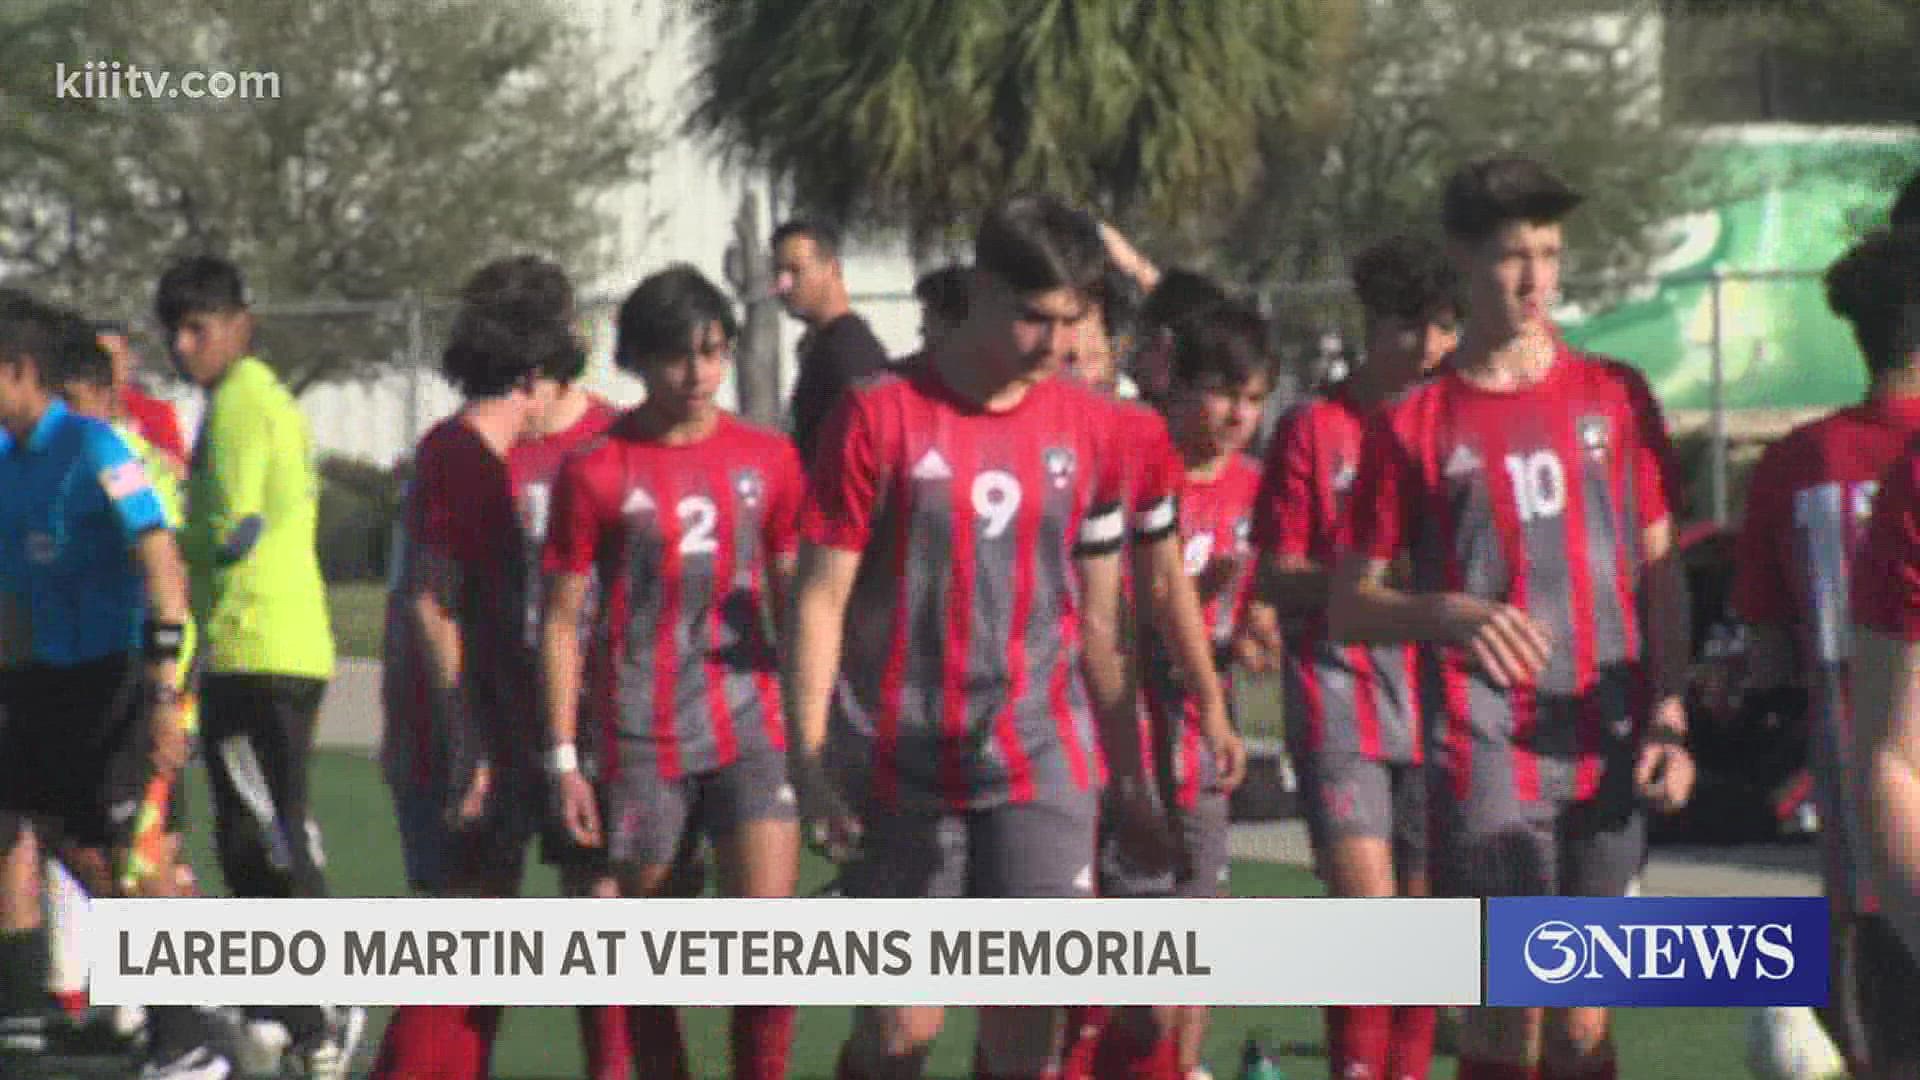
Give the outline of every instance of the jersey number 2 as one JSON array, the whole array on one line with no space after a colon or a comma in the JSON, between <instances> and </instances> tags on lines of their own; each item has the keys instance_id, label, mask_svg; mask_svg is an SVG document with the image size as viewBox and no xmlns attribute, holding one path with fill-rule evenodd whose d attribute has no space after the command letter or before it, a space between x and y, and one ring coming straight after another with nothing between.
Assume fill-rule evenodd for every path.
<instances>
[{"instance_id":1,"label":"jersey number 2","mask_svg":"<svg viewBox=\"0 0 1920 1080\"><path fill-rule=\"evenodd\" d=\"M694 495L683 497L675 507L682 529L679 551L682 556L714 554L718 546L715 536L718 516L717 506L710 497Z\"/></svg>"},{"instance_id":2,"label":"jersey number 2","mask_svg":"<svg viewBox=\"0 0 1920 1080\"><path fill-rule=\"evenodd\" d=\"M1566 476L1562 465L1555 451L1544 449L1528 453L1507 455L1505 461L1521 522L1558 517L1564 511L1567 497Z\"/></svg>"}]
</instances>

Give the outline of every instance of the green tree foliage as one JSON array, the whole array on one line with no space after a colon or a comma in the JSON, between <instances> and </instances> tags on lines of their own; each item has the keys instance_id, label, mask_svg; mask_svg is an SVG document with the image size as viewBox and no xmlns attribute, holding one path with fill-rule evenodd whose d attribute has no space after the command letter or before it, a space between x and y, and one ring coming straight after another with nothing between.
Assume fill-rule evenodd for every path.
<instances>
[{"instance_id":1,"label":"green tree foliage","mask_svg":"<svg viewBox=\"0 0 1920 1080\"><path fill-rule=\"evenodd\" d=\"M739 162L766 168L791 186L797 206L857 230L904 229L918 252L937 247L996 198L1021 189L1048 189L1087 201L1124 222L1151 221L1173 230L1203 222L1251 191L1260 171L1259 139L1291 119L1325 61L1323 27L1352 0L1209 0L1200 4L1156 0L695 0L706 49L691 127L718 140Z\"/></svg>"},{"instance_id":2,"label":"green tree foliage","mask_svg":"<svg viewBox=\"0 0 1920 1080\"><path fill-rule=\"evenodd\" d=\"M556 3L502 0L174 0L160 17L145 0L94 0L14 7L0 21L0 162L9 180L0 191L0 273L107 314L145 316L154 277L167 257L185 251L222 252L245 268L257 298L276 303L384 300L421 292L444 294L487 258L515 251L548 253L585 279L602 264L607 192L645 177L659 136L588 50L589 44ZM348 376L389 360L406 335L398 320L318 316L266 328L268 356L295 385ZM58 64L70 71L91 60L180 77L190 71L271 74L278 96L256 82L253 97L72 99L56 96Z\"/></svg>"}]
</instances>

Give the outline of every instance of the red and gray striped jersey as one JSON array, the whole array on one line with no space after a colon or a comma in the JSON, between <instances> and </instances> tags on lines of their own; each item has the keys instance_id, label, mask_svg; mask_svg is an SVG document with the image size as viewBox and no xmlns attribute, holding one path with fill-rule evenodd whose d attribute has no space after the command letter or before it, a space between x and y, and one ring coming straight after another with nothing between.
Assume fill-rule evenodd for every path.
<instances>
[{"instance_id":1,"label":"red and gray striped jersey","mask_svg":"<svg viewBox=\"0 0 1920 1080\"><path fill-rule=\"evenodd\" d=\"M598 396L591 395L587 409L575 423L562 431L521 441L510 451L508 459L528 571L526 637L530 649L538 653L545 600L541 569L542 556L551 510L553 488L565 460L600 436L618 417L620 412Z\"/></svg>"},{"instance_id":2,"label":"red and gray striped jersey","mask_svg":"<svg viewBox=\"0 0 1920 1080\"><path fill-rule=\"evenodd\" d=\"M1853 604L1856 624L1899 640L1920 643L1920 442L1910 443L1904 456L1884 476L1867 536L1858 560L1858 569L1853 586Z\"/></svg>"},{"instance_id":3,"label":"red and gray striped jersey","mask_svg":"<svg viewBox=\"0 0 1920 1080\"><path fill-rule=\"evenodd\" d=\"M1095 391L1065 376L1039 382L1008 410L987 410L952 393L930 367L876 376L844 395L823 432L802 529L808 543L862 554L845 622L842 660L831 712L829 752L865 774L880 805L959 811L1032 801L1066 789L1089 789L1103 780L1093 719L1081 668L1080 593L1075 557L1117 550L1125 531L1112 405Z\"/></svg>"},{"instance_id":4,"label":"red and gray striped jersey","mask_svg":"<svg viewBox=\"0 0 1920 1080\"><path fill-rule=\"evenodd\" d=\"M1451 368L1410 389L1369 417L1349 517L1353 549L1376 561L1409 553L1416 592L1464 594L1517 606L1545 626L1552 642L1548 663L1535 684L1501 690L1479 669L1466 649L1436 645L1419 652L1428 759L1448 773L1455 798L1500 793L1519 802L1583 800L1595 795L1606 762L1633 747L1650 705L1640 614L1645 529L1667 519L1663 450L1615 368L1562 346L1548 372L1531 387L1499 392L1476 387Z\"/></svg>"},{"instance_id":5,"label":"red and gray striped jersey","mask_svg":"<svg viewBox=\"0 0 1920 1080\"><path fill-rule=\"evenodd\" d=\"M1848 695L1852 619L1849 602L1853 557L1865 533L1879 479L1920 429L1920 398L1869 401L1798 428L1768 448L1752 474L1737 552L1733 604L1749 624L1786 626L1795 640L1813 716L1812 765L1821 775L1822 812L1835 826L1822 832L1855 839L1853 843L1828 844L1829 882L1838 886L1836 898L1869 911L1873 903L1864 851L1855 851L1862 827L1838 793L1844 790L1845 750L1852 735Z\"/></svg>"},{"instance_id":6,"label":"red and gray striped jersey","mask_svg":"<svg viewBox=\"0 0 1920 1080\"><path fill-rule=\"evenodd\" d=\"M671 445L641 436L631 412L588 447L567 460L557 480L543 563L549 574L596 574L602 591L585 659L586 713L581 722L603 754L603 779L628 766L653 769L665 780L709 772L750 753L785 749L771 617L771 587L777 562L797 549L795 525L804 489L798 453L783 435L722 413L715 431L695 442Z\"/></svg>"},{"instance_id":7,"label":"red and gray striped jersey","mask_svg":"<svg viewBox=\"0 0 1920 1080\"><path fill-rule=\"evenodd\" d=\"M1371 760L1413 764L1422 760L1414 645L1345 645L1329 640L1325 611L1288 620L1284 628L1282 680L1289 745L1298 754L1326 753L1355 755ZM1344 385L1297 405L1280 422L1269 445L1256 519L1256 544L1267 555L1305 559L1331 572L1348 539L1348 505L1358 473L1365 421L1363 410Z\"/></svg>"},{"instance_id":8,"label":"red and gray striped jersey","mask_svg":"<svg viewBox=\"0 0 1920 1080\"><path fill-rule=\"evenodd\" d=\"M476 725L496 751L498 767L531 769L537 764L536 687L537 674L524 643L525 589L528 580L508 465L459 414L432 427L417 445L390 561L382 676L385 719L382 756L390 780L428 789L439 784L449 759L465 753L447 742L461 733L438 731L430 694L433 677L413 604L421 590L448 596L461 641L462 687L470 724ZM435 572L451 572L453 580L432 580Z\"/></svg>"},{"instance_id":9,"label":"red and gray striped jersey","mask_svg":"<svg viewBox=\"0 0 1920 1080\"><path fill-rule=\"evenodd\" d=\"M1186 476L1179 508L1179 530L1184 572L1196 582L1202 613L1224 689L1231 690L1228 646L1251 593L1254 565L1252 538L1255 496L1261 479L1258 467L1245 455L1233 454L1212 477ZM1154 726L1154 744L1170 748L1169 788L1180 808L1192 808L1202 792L1217 784L1217 767L1202 737L1200 706L1181 679L1169 644L1156 629L1145 632L1143 691Z\"/></svg>"}]
</instances>

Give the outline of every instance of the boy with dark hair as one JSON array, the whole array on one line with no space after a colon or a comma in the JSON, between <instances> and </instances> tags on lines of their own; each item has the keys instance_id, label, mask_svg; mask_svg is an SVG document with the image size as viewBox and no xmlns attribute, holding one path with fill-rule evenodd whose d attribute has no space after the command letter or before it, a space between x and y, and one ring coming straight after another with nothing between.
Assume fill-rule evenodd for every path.
<instances>
[{"instance_id":1,"label":"boy with dark hair","mask_svg":"<svg viewBox=\"0 0 1920 1080\"><path fill-rule=\"evenodd\" d=\"M152 781L172 782L189 755L182 662L191 642L187 578L167 513L138 459L106 422L76 414L55 396L68 368L85 364L74 343L98 351L85 324L72 315L15 294L0 305L0 510L0 649L6 653L0 700L8 720L0 732L0 848L4 848L5 885L0 896L0 1011L34 1007L46 992L38 873L42 849L56 854L93 896L125 895L122 873L135 821L115 808L141 805ZM149 1009L147 1080L226 1080L232 1064L207 1045L206 1032L188 1006ZM180 892L168 850L150 877L137 877L132 886L159 896Z\"/></svg>"},{"instance_id":2,"label":"boy with dark hair","mask_svg":"<svg viewBox=\"0 0 1920 1080\"><path fill-rule=\"evenodd\" d=\"M865 320L851 309L841 258L839 237L833 228L816 221L794 220L782 224L774 231L771 242L775 266L775 292L789 314L807 326L797 350L797 372L790 405L792 436L809 471L816 467L813 459L820 426L843 392L861 379L886 367L889 356Z\"/></svg>"},{"instance_id":3,"label":"boy with dark hair","mask_svg":"<svg viewBox=\"0 0 1920 1080\"><path fill-rule=\"evenodd\" d=\"M1352 283L1365 315L1365 358L1352 375L1286 414L1269 447L1259 505L1257 542L1267 564L1267 598L1288 627L1281 654L1289 755L1297 771L1318 872L1333 895L1357 897L1427 894L1427 813L1413 644L1347 645L1327 635L1329 578L1351 527L1348 512L1367 416L1437 367L1456 344L1456 326L1465 306L1460 277L1440 245L1401 235L1372 245L1355 258ZM1436 1013L1425 1007L1339 1006L1325 1010L1331 1073L1423 1080L1430 1062Z\"/></svg>"},{"instance_id":4,"label":"boy with dark hair","mask_svg":"<svg viewBox=\"0 0 1920 1080\"><path fill-rule=\"evenodd\" d=\"M720 409L715 398L730 369L738 326L724 293L691 268L678 265L644 279L619 309L616 356L620 366L647 381L647 399L562 467L554 493L554 516L542 559L548 576L543 662L547 689L548 767L571 842L596 854L599 873L580 890L597 896L670 896L677 855L703 834L713 846L721 880L730 896L790 897L797 880L799 839L793 790L787 781L773 626L777 602L789 594L804 484L797 454L781 433L751 425ZM784 1078L795 1010L784 1006L739 1006L732 1010L733 1075L741 1080ZM642 1075L687 1075L674 1008L649 1006L628 1008L633 1051L648 1055ZM606 575L589 623L587 595L595 568Z\"/></svg>"},{"instance_id":5,"label":"boy with dark hair","mask_svg":"<svg viewBox=\"0 0 1920 1080\"><path fill-rule=\"evenodd\" d=\"M191 573L196 618L203 630L206 662L200 706L219 857L229 889L239 897L312 897L326 894L319 825L308 813L309 760L321 701L334 669L334 644L316 548L319 480L307 419L272 369L251 352L254 324L240 270L214 256L192 256L169 265L156 286L154 306L178 369L208 394L188 477L187 516L180 543ZM364 1010L290 1007L255 1010L288 1026L294 1059L317 1077L343 1076L365 1020Z\"/></svg>"},{"instance_id":6,"label":"boy with dark hair","mask_svg":"<svg viewBox=\"0 0 1920 1080\"><path fill-rule=\"evenodd\" d=\"M1895 229L1903 229L1920 226L1920 172L1916 172L1907 182L1891 208L1890 215L1890 226Z\"/></svg>"},{"instance_id":7,"label":"boy with dark hair","mask_svg":"<svg viewBox=\"0 0 1920 1080\"><path fill-rule=\"evenodd\" d=\"M383 767L395 802L409 882L417 891L436 896L511 896L518 892L525 849L545 809L535 732L528 724L540 709L536 645L529 627L530 550L515 495L509 455L538 420L542 374L572 365L580 348L560 292L539 289L544 267L509 260L484 267L469 283L443 355L443 371L466 400L460 411L428 431L414 453L403 527L391 574L383 678ZM390 1020L373 1074L396 1079L426 1072L456 1078L485 1076L500 1018L498 1007L402 1006ZM532 288L512 286L513 278L530 274Z\"/></svg>"},{"instance_id":8,"label":"boy with dark hair","mask_svg":"<svg viewBox=\"0 0 1920 1080\"><path fill-rule=\"evenodd\" d=\"M1182 321L1172 346L1170 384L1161 404L1183 471L1178 536L1182 570L1195 591L1223 695L1230 689L1231 647L1255 577L1251 529L1260 468L1243 454L1258 425L1274 375L1266 320L1248 306L1224 302ZM1103 895L1210 898L1228 895L1229 797L1245 764L1239 750L1222 753L1203 704L1184 675L1174 646L1158 626L1143 625L1137 655L1154 759L1152 772L1180 833L1180 856L1171 872L1144 883L1125 873L1103 873ZM1191 1077L1198 1074L1209 1012L1204 1006L1125 1009L1103 1032L1089 1075Z\"/></svg>"},{"instance_id":9,"label":"boy with dark hair","mask_svg":"<svg viewBox=\"0 0 1920 1080\"><path fill-rule=\"evenodd\" d=\"M977 229L967 320L919 366L869 381L845 395L823 432L807 506L783 689L790 722L791 771L804 816L841 852L862 838L841 878L850 896L1085 897L1094 891L1092 856L1103 766L1134 802L1151 801L1141 776L1137 724L1119 649L1119 549L1127 528L1108 406L1098 392L1059 375L1084 335L1106 259L1084 215L1055 198L1024 196L994 207ZM944 1015L935 1008L862 1008L838 1068L847 1077L916 1076ZM980 1017L980 1075L1037 1076L1057 1049L1053 1009L985 1009ZM1137 815L1163 826L1156 809Z\"/></svg>"},{"instance_id":10,"label":"boy with dark hair","mask_svg":"<svg viewBox=\"0 0 1920 1080\"><path fill-rule=\"evenodd\" d=\"M1914 363L1909 312L1920 302L1920 233L1872 236L1835 263L1825 276L1829 306L1852 326L1870 375L1866 400L1797 428L1767 448L1752 475L1736 560L1733 604L1754 631L1746 668L1757 678L1749 693L1798 703L1809 717L1810 759L1820 817L1824 883L1834 919L1834 994L1821 1019L1856 1075L1899 1075L1920 1069L1920 1039L1905 1013L1920 988L1920 973L1877 908L1855 785L1848 782L1849 610L1847 600L1853 565L1880 479L1920 430L1920 366Z\"/></svg>"},{"instance_id":11,"label":"boy with dark hair","mask_svg":"<svg viewBox=\"0 0 1920 1080\"><path fill-rule=\"evenodd\" d=\"M1369 417L1348 517L1351 544L1330 591L1330 637L1379 644L1419 642L1426 735L1436 892L1455 896L1624 895L1634 884L1646 855L1645 805L1665 812L1685 803L1692 781L1682 694L1689 655L1686 583L1675 555L1662 450L1618 371L1568 348L1549 322L1563 251L1561 221L1580 197L1536 161L1508 157L1477 162L1459 171L1446 187L1442 218L1468 290L1468 314L1458 347L1445 367ZM1461 1080L1608 1078L1616 1072L1604 1009L1474 1010L1461 1034ZM1411 560L1410 583L1392 570L1402 556Z\"/></svg>"}]
</instances>

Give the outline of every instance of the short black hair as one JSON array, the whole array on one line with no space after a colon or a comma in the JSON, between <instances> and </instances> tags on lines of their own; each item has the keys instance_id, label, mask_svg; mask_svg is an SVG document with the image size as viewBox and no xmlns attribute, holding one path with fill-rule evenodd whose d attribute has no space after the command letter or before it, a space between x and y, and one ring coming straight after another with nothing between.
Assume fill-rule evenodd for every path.
<instances>
[{"instance_id":1,"label":"short black hair","mask_svg":"<svg viewBox=\"0 0 1920 1080\"><path fill-rule=\"evenodd\" d=\"M974 267L998 279L1018 294L1026 294L1061 288L1077 289L1091 300L1099 300L1108 264L1105 246L1093 217L1053 195L1027 195L1012 196L987 212L975 232Z\"/></svg>"},{"instance_id":2,"label":"short black hair","mask_svg":"<svg viewBox=\"0 0 1920 1080\"><path fill-rule=\"evenodd\" d=\"M7 288L0 291L0 363L10 367L31 359L41 386L51 388L56 385L59 354L61 310L24 291Z\"/></svg>"},{"instance_id":3,"label":"short black hair","mask_svg":"<svg viewBox=\"0 0 1920 1080\"><path fill-rule=\"evenodd\" d=\"M1835 314L1850 323L1870 372L1876 375L1903 367L1913 352L1920 349L1920 226L1875 233L1850 250L1829 268L1825 281L1828 304Z\"/></svg>"},{"instance_id":4,"label":"short black hair","mask_svg":"<svg viewBox=\"0 0 1920 1080\"><path fill-rule=\"evenodd\" d=\"M1138 326L1140 313L1144 299L1136 279L1110 264L1103 273L1094 298L1100 307L1108 334L1116 338L1132 334Z\"/></svg>"},{"instance_id":5,"label":"short black hair","mask_svg":"<svg viewBox=\"0 0 1920 1080\"><path fill-rule=\"evenodd\" d=\"M461 289L461 303L489 311L495 319L531 326L543 323L571 326L575 308L575 290L571 279L560 266L539 256L524 254L495 259L474 272ZM550 364L539 373L562 384L570 384L584 375L588 358L583 347L553 352Z\"/></svg>"},{"instance_id":6,"label":"short black hair","mask_svg":"<svg viewBox=\"0 0 1920 1080\"><path fill-rule=\"evenodd\" d=\"M54 351L52 384L59 388L77 384L101 388L112 388L114 381L112 358L99 341L101 324L71 312L61 312L57 327L57 341Z\"/></svg>"},{"instance_id":7,"label":"short black hair","mask_svg":"<svg viewBox=\"0 0 1920 1080\"><path fill-rule=\"evenodd\" d=\"M1236 389L1256 377L1272 379L1275 365L1268 320L1251 304L1227 299L1186 315L1172 327L1171 376L1176 385L1213 390Z\"/></svg>"},{"instance_id":8,"label":"short black hair","mask_svg":"<svg viewBox=\"0 0 1920 1080\"><path fill-rule=\"evenodd\" d=\"M1142 304L1139 314L1139 323L1142 329L1148 331L1171 327L1187 316L1213 305L1227 301L1230 297L1227 289L1211 277L1194 270L1176 267L1166 270Z\"/></svg>"},{"instance_id":9,"label":"short black hair","mask_svg":"<svg viewBox=\"0 0 1920 1080\"><path fill-rule=\"evenodd\" d=\"M1908 181L1898 196L1891 210L1891 225L1896 228L1920 227L1920 172L1916 172Z\"/></svg>"},{"instance_id":10,"label":"short black hair","mask_svg":"<svg viewBox=\"0 0 1920 1080\"><path fill-rule=\"evenodd\" d=\"M717 322L729 342L738 339L739 327L732 305L725 293L689 264L674 264L643 279L622 304L617 315L615 361L623 370L638 371L652 360L689 355L696 333Z\"/></svg>"},{"instance_id":11,"label":"short black hair","mask_svg":"<svg viewBox=\"0 0 1920 1080\"><path fill-rule=\"evenodd\" d=\"M176 260L161 274L155 296L155 313L161 324L170 329L191 315L239 311L248 307L248 297L243 276L232 262L214 255L191 255Z\"/></svg>"},{"instance_id":12,"label":"short black hair","mask_svg":"<svg viewBox=\"0 0 1920 1080\"><path fill-rule=\"evenodd\" d=\"M802 236L812 240L820 255L829 259L838 258L841 248L841 239L837 230L823 222L811 219L795 218L782 223L771 234L770 247L777 250L786 239L797 236Z\"/></svg>"},{"instance_id":13,"label":"short black hair","mask_svg":"<svg viewBox=\"0 0 1920 1080\"><path fill-rule=\"evenodd\" d=\"M1445 186L1442 202L1442 226L1449 237L1470 242L1484 241L1510 222L1542 224L1559 222L1584 202L1584 197L1537 160L1521 156L1499 156L1472 161L1454 173Z\"/></svg>"},{"instance_id":14,"label":"short black hair","mask_svg":"<svg viewBox=\"0 0 1920 1080\"><path fill-rule=\"evenodd\" d=\"M1430 322L1446 313L1457 317L1465 313L1464 280L1441 244L1423 237L1403 234L1386 238L1363 249L1354 260L1351 274L1356 296L1369 318L1394 317L1410 323Z\"/></svg>"},{"instance_id":15,"label":"short black hair","mask_svg":"<svg viewBox=\"0 0 1920 1080\"><path fill-rule=\"evenodd\" d=\"M917 300L936 316L949 322L958 323L966 318L969 310L967 288L969 272L963 265L950 264L921 275L914 287L914 294Z\"/></svg>"}]
</instances>

